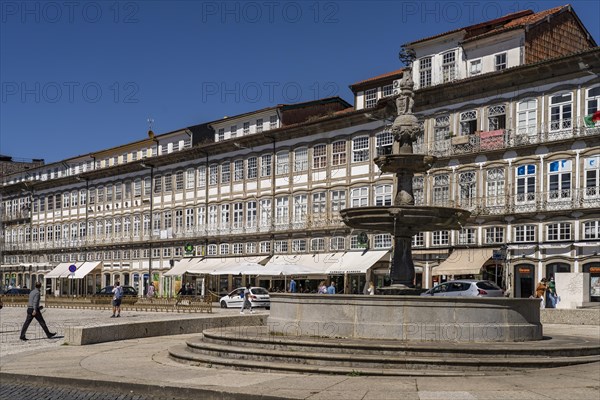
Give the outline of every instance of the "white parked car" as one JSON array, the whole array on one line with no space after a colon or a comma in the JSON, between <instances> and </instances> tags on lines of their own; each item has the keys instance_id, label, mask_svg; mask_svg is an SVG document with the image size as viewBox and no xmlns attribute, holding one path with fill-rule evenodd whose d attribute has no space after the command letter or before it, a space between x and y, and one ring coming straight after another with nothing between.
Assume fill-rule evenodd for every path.
<instances>
[{"instance_id":1,"label":"white parked car","mask_svg":"<svg viewBox=\"0 0 600 400\"><path fill-rule=\"evenodd\" d=\"M269 292L265 289L261 287L250 287L250 301L253 308L262 307L266 309L270 309L270 299ZM243 301L242 295L245 289L243 286L234 290L220 299L220 304L221 308L241 308Z\"/></svg>"},{"instance_id":2,"label":"white parked car","mask_svg":"<svg viewBox=\"0 0 600 400\"><path fill-rule=\"evenodd\" d=\"M447 296L480 297L500 297L504 296L504 291L493 282L485 280L453 280L438 285L421 294L421 296Z\"/></svg>"}]
</instances>

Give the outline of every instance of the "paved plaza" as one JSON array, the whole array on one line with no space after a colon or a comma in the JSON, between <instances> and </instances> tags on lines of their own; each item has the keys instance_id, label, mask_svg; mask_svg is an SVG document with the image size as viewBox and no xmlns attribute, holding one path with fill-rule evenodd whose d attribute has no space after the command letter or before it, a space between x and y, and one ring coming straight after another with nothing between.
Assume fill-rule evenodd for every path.
<instances>
[{"instance_id":1,"label":"paved plaza","mask_svg":"<svg viewBox=\"0 0 600 400\"><path fill-rule=\"evenodd\" d=\"M369 377L358 374L349 376L309 375L239 371L181 364L169 358L166 352L171 346L180 345L197 334L176 335L126 340L83 346L65 345L62 333L69 326L96 326L144 321L171 320L186 318L207 318L207 314L190 314L139 312L124 312L120 319L112 319L108 311L61 309L48 309L43 312L50 329L59 333L56 339L46 339L37 322L33 322L27 335L31 340L22 343L18 338L20 326L25 318L25 307L5 307L0 312L0 398L21 399L35 398L75 400L84 399L241 399L403 399L407 400L476 399L575 399L588 400L600 398L600 363L548 369L543 368L517 372L487 372L482 376L432 377ZM544 336L561 335L581 336L600 341L600 326L555 325L544 325ZM244 319L236 309L213 309L215 314ZM38 397L42 388L46 397Z\"/></svg>"}]
</instances>

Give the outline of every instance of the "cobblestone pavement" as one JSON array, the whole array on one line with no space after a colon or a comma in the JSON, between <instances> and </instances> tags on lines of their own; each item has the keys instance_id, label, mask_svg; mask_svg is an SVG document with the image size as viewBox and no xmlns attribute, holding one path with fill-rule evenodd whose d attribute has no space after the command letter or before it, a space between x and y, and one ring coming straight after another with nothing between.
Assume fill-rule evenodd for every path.
<instances>
[{"instance_id":1,"label":"cobblestone pavement","mask_svg":"<svg viewBox=\"0 0 600 400\"><path fill-rule=\"evenodd\" d=\"M135 322L196 318L207 313L184 313L162 312L132 311L123 311L120 318L110 318L113 312L106 310L47 308L42 310L44 318L50 330L59 334L53 339L47 339L37 320L33 320L26 335L29 340L25 342L19 340L20 330L26 317L26 307L19 307L6 306L0 310L0 359L4 356L17 353L52 348L64 345L64 333L66 328L73 327L94 326L124 324ZM239 315L239 311L235 309L223 309L213 306L213 314L207 315Z\"/></svg>"},{"instance_id":2,"label":"cobblestone pavement","mask_svg":"<svg viewBox=\"0 0 600 400\"><path fill-rule=\"evenodd\" d=\"M161 396L157 397L146 394L136 394L132 392L125 393L121 393L117 391L103 389L94 391L65 386L53 385L42 385L38 383L14 382L2 382L0 385L0 399L21 400L119 400L176 400L179 398Z\"/></svg>"}]
</instances>

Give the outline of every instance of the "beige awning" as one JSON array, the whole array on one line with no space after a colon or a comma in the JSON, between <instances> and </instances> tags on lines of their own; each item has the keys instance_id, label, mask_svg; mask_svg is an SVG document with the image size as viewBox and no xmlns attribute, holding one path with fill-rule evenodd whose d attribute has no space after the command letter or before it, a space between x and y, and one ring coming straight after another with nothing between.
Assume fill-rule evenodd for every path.
<instances>
[{"instance_id":1,"label":"beige awning","mask_svg":"<svg viewBox=\"0 0 600 400\"><path fill-rule=\"evenodd\" d=\"M77 266L77 270L73 273L68 275L68 278L77 279L81 279L83 278L96 269L100 272L102 263L101 261L89 261Z\"/></svg>"},{"instance_id":2,"label":"beige awning","mask_svg":"<svg viewBox=\"0 0 600 400\"><path fill-rule=\"evenodd\" d=\"M381 260L389 261L386 266L389 268L390 252L389 250L370 250L366 251L351 251L340 254L336 257L333 257L327 267L327 274L363 274L375 264Z\"/></svg>"},{"instance_id":3,"label":"beige awning","mask_svg":"<svg viewBox=\"0 0 600 400\"><path fill-rule=\"evenodd\" d=\"M443 261L440 265L432 269L432 275L473 275L480 274L482 266L490 259L493 253L493 249L489 248L475 248L473 249L458 249L449 255L447 259Z\"/></svg>"},{"instance_id":4,"label":"beige awning","mask_svg":"<svg viewBox=\"0 0 600 400\"><path fill-rule=\"evenodd\" d=\"M197 257L195 258L184 258L178 261L176 261L173 267L162 276L181 276L186 273L188 268L198 262L203 258Z\"/></svg>"}]
</instances>

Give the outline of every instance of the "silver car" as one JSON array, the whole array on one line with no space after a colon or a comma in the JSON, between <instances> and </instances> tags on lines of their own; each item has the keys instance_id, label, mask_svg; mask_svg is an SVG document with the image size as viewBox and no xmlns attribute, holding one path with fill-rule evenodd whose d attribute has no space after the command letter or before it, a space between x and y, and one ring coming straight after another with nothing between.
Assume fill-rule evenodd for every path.
<instances>
[{"instance_id":1,"label":"silver car","mask_svg":"<svg viewBox=\"0 0 600 400\"><path fill-rule=\"evenodd\" d=\"M266 309L270 309L270 299L269 292L265 289L261 287L250 287L250 301L253 308L262 307ZM221 308L241 308L243 301L242 295L244 292L245 288L241 287L234 290L228 294L220 298L220 304Z\"/></svg>"},{"instance_id":2,"label":"silver car","mask_svg":"<svg viewBox=\"0 0 600 400\"><path fill-rule=\"evenodd\" d=\"M504 296L504 291L493 282L485 280L453 280L438 285L421 294L421 296L447 296L476 297L500 297Z\"/></svg>"}]
</instances>

